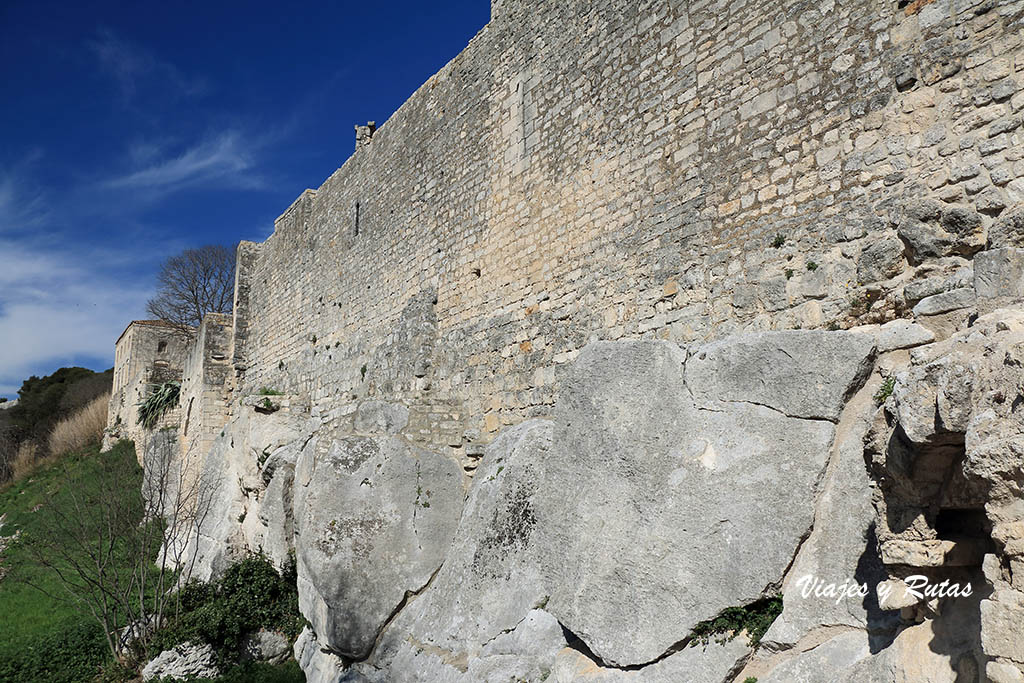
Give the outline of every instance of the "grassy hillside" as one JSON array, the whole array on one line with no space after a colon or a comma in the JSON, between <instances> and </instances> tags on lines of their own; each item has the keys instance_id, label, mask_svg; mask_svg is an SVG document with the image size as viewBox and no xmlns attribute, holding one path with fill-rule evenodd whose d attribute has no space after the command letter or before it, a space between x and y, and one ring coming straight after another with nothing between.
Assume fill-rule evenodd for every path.
<instances>
[{"instance_id":1,"label":"grassy hillside","mask_svg":"<svg viewBox=\"0 0 1024 683\"><path fill-rule=\"evenodd\" d=\"M54 595L62 595L61 584L53 573L35 564L23 544L13 543L3 554L0 561L7 572L0 582L0 681L86 681L92 678L109 656L102 632L96 621L82 613L66 600L51 599L41 592L40 588ZM109 486L111 495L132 495L141 487L141 469L137 467L133 446L125 442L103 456L94 448L66 456L61 462L46 468L0 492L0 513L6 517L0 535L7 536L17 533L31 535L45 532L42 514L47 505L66 504L67 487L63 485L68 475L93 485ZM111 471L135 472L135 477L126 481L110 482Z\"/></svg>"},{"instance_id":2,"label":"grassy hillside","mask_svg":"<svg viewBox=\"0 0 1024 683\"><path fill-rule=\"evenodd\" d=\"M53 570L44 568L25 541L53 531L53 517L47 513L56 509L69 509L73 489L76 500L86 502L98 495L123 498L125 510L140 510L142 475L131 443L124 442L102 455L96 446L62 457L59 461L0 491L0 513L3 517L0 546L8 546L0 554L0 616L0 682L66 683L99 680L134 680L134 675L115 667L99 623L70 602ZM298 683L305 679L294 661L277 668L265 664L236 667L220 679L221 683L249 681L268 683ZM192 636L211 622L208 604L204 613L184 620L175 628ZM218 625L238 616L226 608L212 622ZM96 508L87 504L81 507L83 516L96 515ZM16 533L20 540L9 540ZM90 528L89 523L75 529ZM206 621L198 621L205 613Z\"/></svg>"}]
</instances>

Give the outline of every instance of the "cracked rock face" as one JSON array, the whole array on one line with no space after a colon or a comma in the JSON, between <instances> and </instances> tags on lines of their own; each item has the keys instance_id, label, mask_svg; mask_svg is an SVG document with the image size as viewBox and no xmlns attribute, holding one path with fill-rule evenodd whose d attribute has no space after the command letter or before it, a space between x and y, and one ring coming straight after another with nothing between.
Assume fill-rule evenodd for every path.
<instances>
[{"instance_id":1,"label":"cracked rock face","mask_svg":"<svg viewBox=\"0 0 1024 683\"><path fill-rule=\"evenodd\" d=\"M873 472L880 485L875 496L881 555L891 575L901 578L913 573L926 576L934 583L946 580L972 584L980 601L958 629L951 627L954 609L963 609L964 597L940 599L933 609L942 615L933 624L942 647L931 649L949 655L947 665L957 672L994 669L986 675L994 679L1011 672L1024 677L1024 658L1018 626L1024 619L1024 561L1024 508L1020 504L1024 481L1024 316L1018 311L998 310L978 318L971 327L939 343L916 349L907 367L896 375L893 393L876 416L868 442ZM914 657L898 658L900 641L911 642L903 632L889 650L890 668L909 670ZM916 680L943 680L937 672Z\"/></svg>"},{"instance_id":2,"label":"cracked rock face","mask_svg":"<svg viewBox=\"0 0 1024 683\"><path fill-rule=\"evenodd\" d=\"M820 331L781 331L738 336L696 348L686 363L685 381L697 404L705 408L720 403L737 402L764 405L792 417L837 421L850 393L860 386L872 368L875 341L867 335L837 334Z\"/></svg>"},{"instance_id":3,"label":"cracked rock face","mask_svg":"<svg viewBox=\"0 0 1024 683\"><path fill-rule=\"evenodd\" d=\"M301 409L287 409L268 414L257 413L247 405L234 417L201 460L194 454L185 454L183 463L174 463L186 471L183 481L206 502L200 506L206 510L197 534L193 536L191 526L183 529L187 545L180 556L185 563L195 556L194 577L208 580L248 553L262 552L279 567L285 564L294 548L294 530L291 495L295 460L310 434L308 415ZM191 480L190 471L196 472L197 479Z\"/></svg>"},{"instance_id":4,"label":"cracked rock face","mask_svg":"<svg viewBox=\"0 0 1024 683\"><path fill-rule=\"evenodd\" d=\"M836 418L845 398L862 380L875 346L869 337L840 333L764 333L696 349L688 360L681 348L666 342L630 341L591 344L580 355L562 389L556 413L552 458L545 465L536 510L546 580L552 593L548 609L606 663L622 666L651 663L688 635L697 623L713 617L726 607L749 604L775 591L813 521L815 496L836 428L830 420L789 417Z\"/></svg>"},{"instance_id":5,"label":"cracked rock face","mask_svg":"<svg viewBox=\"0 0 1024 683\"><path fill-rule=\"evenodd\" d=\"M537 680L549 670L555 653L566 644L560 625L543 608L549 598L541 576L536 535L544 532L536 527L536 490L545 464L551 457L552 423L545 420L531 420L503 432L487 449L462 512L462 516L443 565L428 590L407 605L388 628L369 661L354 668L368 680L393 682L430 680L469 683L480 681Z\"/></svg>"},{"instance_id":6,"label":"cracked rock face","mask_svg":"<svg viewBox=\"0 0 1024 683\"><path fill-rule=\"evenodd\" d=\"M1020 446L1024 321L992 314L951 339L924 345L918 335L888 344L878 365L896 379L889 398L877 398L884 376L868 377L885 331L757 333L685 350L669 342L636 340L587 345L565 376L552 420L535 419L505 430L488 446L464 502L460 468L453 460L412 446L400 434L405 415L388 405L368 405L355 417L360 429L321 430L295 460L293 490L301 608L313 627L296 642L296 654L310 682L417 682L742 680L749 672L766 681L972 681L1017 670L1016 622L1024 602L1015 570L1021 566ZM965 578L993 589L925 615L915 603L901 611L881 609L875 597L817 600L800 596L796 579L806 575L876 584L909 572ZM695 624L782 591L784 609L755 653L746 638L686 648ZM989 531L982 546L948 535ZM980 553L949 553L959 547L987 552L983 573Z\"/></svg>"},{"instance_id":7,"label":"cracked rock face","mask_svg":"<svg viewBox=\"0 0 1024 683\"><path fill-rule=\"evenodd\" d=\"M349 436L333 439L321 434L304 449L295 468L295 513L297 528L297 561L300 609L314 628L322 644L336 653L355 660L368 656L381 629L411 593L422 590L440 566L456 526L463 502L462 471L453 460L411 445L399 436L364 437ZM326 447L318 455L318 441Z\"/></svg>"}]
</instances>

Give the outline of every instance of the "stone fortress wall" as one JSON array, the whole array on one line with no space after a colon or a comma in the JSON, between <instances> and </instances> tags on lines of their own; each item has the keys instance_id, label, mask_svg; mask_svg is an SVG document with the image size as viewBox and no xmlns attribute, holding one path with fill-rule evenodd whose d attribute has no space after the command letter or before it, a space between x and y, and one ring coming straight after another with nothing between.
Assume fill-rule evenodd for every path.
<instances>
[{"instance_id":1,"label":"stone fortress wall","mask_svg":"<svg viewBox=\"0 0 1024 683\"><path fill-rule=\"evenodd\" d=\"M234 353L247 392L263 386L307 397L328 422L369 396L408 403L413 428L425 445L450 448L467 465L498 428L550 412L565 363L594 338L653 337L688 342L746 330L841 327L916 315L936 329L949 328L950 309L966 308L966 301L942 292L971 286L971 257L981 249L1003 246L991 227L1024 195L1021 131L1021 3L947 0L903 6L896 2L502 2L468 48L420 88L380 130L366 129L354 155L317 190L306 190L276 222L274 234L262 245L249 245L247 338L244 354Z\"/></svg>"}]
</instances>

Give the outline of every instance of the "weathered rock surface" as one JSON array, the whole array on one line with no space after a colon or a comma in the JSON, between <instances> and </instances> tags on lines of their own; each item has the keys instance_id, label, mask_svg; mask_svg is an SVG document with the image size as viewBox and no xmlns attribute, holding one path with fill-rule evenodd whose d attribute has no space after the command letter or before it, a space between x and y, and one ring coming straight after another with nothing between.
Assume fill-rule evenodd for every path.
<instances>
[{"instance_id":1,"label":"weathered rock surface","mask_svg":"<svg viewBox=\"0 0 1024 683\"><path fill-rule=\"evenodd\" d=\"M367 656L383 626L409 595L424 589L439 567L456 528L464 499L461 469L453 460L411 445L400 436L367 437L345 436L335 439L322 432L304 448L295 469L295 515L300 543L297 549L300 609L313 626L321 642L336 653L356 660Z\"/></svg>"},{"instance_id":2,"label":"weathered rock surface","mask_svg":"<svg viewBox=\"0 0 1024 683\"><path fill-rule=\"evenodd\" d=\"M889 646L875 655L862 659L847 670L840 673L836 680L852 683L955 683L959 681L978 681L978 669L972 659L961 662L962 656L958 651L949 652L946 648L947 643L937 636L932 627L934 622L926 622L903 630Z\"/></svg>"},{"instance_id":3,"label":"weathered rock surface","mask_svg":"<svg viewBox=\"0 0 1024 683\"><path fill-rule=\"evenodd\" d=\"M580 355L564 385L556 411L553 451L559 455L546 464L536 514L551 599L547 608L605 662L616 665L641 665L655 660L688 635L694 625L727 607L752 603L777 586L813 520L813 499L835 428L824 419L797 419L788 414L836 418L844 398L865 374L875 343L864 335L788 333L750 335L695 350L688 361L678 347L668 343L636 341L592 344ZM766 389L782 379L798 385L790 395Z\"/></svg>"},{"instance_id":4,"label":"weathered rock surface","mask_svg":"<svg viewBox=\"0 0 1024 683\"><path fill-rule=\"evenodd\" d=\"M510 679L536 680L550 670L555 652L566 644L556 619L541 609L548 601L548 592L543 583L536 540L538 534L536 510L538 482L551 456L552 423L533 419L503 432L486 450L443 565L427 592L411 601L384 634L371 660L356 669L370 680L387 672L381 681L506 681Z\"/></svg>"},{"instance_id":5,"label":"weathered rock surface","mask_svg":"<svg viewBox=\"0 0 1024 683\"><path fill-rule=\"evenodd\" d=\"M849 630L812 649L797 654L779 664L766 675L757 676L758 683L835 683L843 680L844 672L858 662L870 656L871 652L867 632L860 630Z\"/></svg>"},{"instance_id":6,"label":"weathered rock surface","mask_svg":"<svg viewBox=\"0 0 1024 683\"><path fill-rule=\"evenodd\" d=\"M860 392L844 413L839 425L831 459L829 477L817 502L814 528L798 554L783 589L783 610L762 640L776 647L791 647L812 631L821 627L849 626L867 629L869 610L878 615L877 598L871 594L864 596L852 591L855 585L874 585L886 576L877 553L870 480L864 459L863 444L875 406L872 396L874 384ZM850 590L834 594L826 594L828 583L838 587L845 584ZM873 623L874 630L883 626Z\"/></svg>"},{"instance_id":7,"label":"weathered rock surface","mask_svg":"<svg viewBox=\"0 0 1024 683\"><path fill-rule=\"evenodd\" d=\"M287 636L279 632L262 629L247 636L242 643L241 660L267 661L273 663L279 663L286 660L291 652L292 648Z\"/></svg>"},{"instance_id":8,"label":"weathered rock surface","mask_svg":"<svg viewBox=\"0 0 1024 683\"><path fill-rule=\"evenodd\" d=\"M1004 214L991 225L988 234L988 249L996 249L1006 247L1024 247L1024 206Z\"/></svg>"},{"instance_id":9,"label":"weathered rock surface","mask_svg":"<svg viewBox=\"0 0 1024 683\"><path fill-rule=\"evenodd\" d=\"M898 604L923 623L899 629L899 611L879 609L874 589L896 561L938 569L955 556L962 576L981 576L960 542L938 537L926 503L981 510L990 499L993 536L1014 568L1024 559L1024 515L1011 504L1020 491L1023 425L1009 396L1024 392L1024 319L997 311L941 343L923 326L903 320L846 332L766 332L742 335L686 350L670 342L641 340L593 343L586 347L564 375L552 420L532 419L501 432L487 447L466 496L460 467L454 460L409 443L407 408L383 401L363 401L340 423L309 438L298 418L266 432L249 423L240 446L226 438L215 448L240 493L223 487L222 514L248 513L228 542L297 549L301 609L312 625L295 643L294 654L313 683L360 681L371 683L551 681L719 681L754 670L762 681L939 681L975 680L984 665L981 643L997 657L990 668L1005 678L1016 668L1012 625L1021 608L1020 591L997 561L988 570L1000 591L971 605ZM784 610L763 639L769 650L754 653L744 637L702 648L684 647L695 625L730 607L745 605L782 590ZM867 584L868 595L842 598L802 595L804 577ZM873 398L884 377L868 378L877 353L886 353L883 373L895 376L892 394L880 407ZM206 550L231 527L205 534ZM258 450L270 433L279 434L275 447ZM885 471L876 497L870 476ZM955 288L932 296L974 292Z\"/></svg>"},{"instance_id":10,"label":"weathered rock surface","mask_svg":"<svg viewBox=\"0 0 1024 683\"><path fill-rule=\"evenodd\" d=\"M975 257L975 290L983 313L1024 299L1024 248L1005 247L984 252Z\"/></svg>"},{"instance_id":11,"label":"weathered rock surface","mask_svg":"<svg viewBox=\"0 0 1024 683\"><path fill-rule=\"evenodd\" d=\"M143 668L142 675L143 680L147 681L166 677L176 679L184 679L192 677L201 678L212 678L217 676L219 671L215 661L215 654L213 649L210 645L187 642L172 649L164 651L152 660Z\"/></svg>"},{"instance_id":12,"label":"weathered rock surface","mask_svg":"<svg viewBox=\"0 0 1024 683\"><path fill-rule=\"evenodd\" d=\"M895 350L915 347L935 341L934 333L921 325L905 319L896 319L881 325L867 326L860 328L852 328L850 332L862 332L870 334L874 337L876 344L876 349L879 354Z\"/></svg>"},{"instance_id":13,"label":"weathered rock surface","mask_svg":"<svg viewBox=\"0 0 1024 683\"><path fill-rule=\"evenodd\" d=\"M791 417L824 419L836 421L851 392L860 386L871 369L874 356L874 340L863 335L817 331L785 331L736 336L694 349L686 365L686 385L699 407L715 409L720 402L742 402L764 405Z\"/></svg>"},{"instance_id":14,"label":"weathered rock surface","mask_svg":"<svg viewBox=\"0 0 1024 683\"><path fill-rule=\"evenodd\" d=\"M195 558L194 576L206 580L248 553L263 552L279 567L290 561L290 554L294 549L294 522L292 512L292 485L295 463L301 450L310 437L312 427L307 414L300 406L268 413L257 412L250 406L245 406L215 441L209 453L200 459L199 454L186 454L182 466L186 472L194 472L187 480L202 502L202 521L197 535L186 538L188 546L182 554L185 559Z\"/></svg>"},{"instance_id":15,"label":"weathered rock surface","mask_svg":"<svg viewBox=\"0 0 1024 683\"><path fill-rule=\"evenodd\" d=\"M913 307L914 316L923 316L936 315L972 306L975 302L975 291L971 288L959 288L926 297Z\"/></svg>"},{"instance_id":16,"label":"weathered rock surface","mask_svg":"<svg viewBox=\"0 0 1024 683\"><path fill-rule=\"evenodd\" d=\"M337 683L342 680L358 681L355 677L346 677L345 665L342 659L321 646L314 631L307 627L300 634L293 646L293 654L295 659L304 673L308 683Z\"/></svg>"},{"instance_id":17,"label":"weathered rock surface","mask_svg":"<svg viewBox=\"0 0 1024 683\"><path fill-rule=\"evenodd\" d=\"M1024 546L1024 511L1019 504L1024 478L1024 416L1019 409L1024 381L1024 321L1019 311L998 310L980 317L967 329L942 342L913 350L908 368L895 376L895 388L866 439L874 477L880 483L875 498L881 557L896 580L911 574L927 576L934 585L945 579L972 586L973 595L945 597L922 606L904 605L904 611L926 622L902 632L892 645L859 666L857 680L976 680L989 660L1001 676L1011 676L1014 668L1024 671L1015 624L1024 620L1024 583L1015 578Z\"/></svg>"}]
</instances>

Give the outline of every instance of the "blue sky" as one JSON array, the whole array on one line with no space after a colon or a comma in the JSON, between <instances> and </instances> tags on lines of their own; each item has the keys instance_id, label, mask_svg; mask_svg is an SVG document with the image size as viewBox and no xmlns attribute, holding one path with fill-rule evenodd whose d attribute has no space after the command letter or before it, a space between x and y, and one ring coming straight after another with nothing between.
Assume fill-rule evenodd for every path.
<instances>
[{"instance_id":1,"label":"blue sky","mask_svg":"<svg viewBox=\"0 0 1024 683\"><path fill-rule=\"evenodd\" d=\"M143 317L159 261L192 245L266 239L274 220L305 187L316 187L352 153L355 123L384 122L424 81L458 53L489 19L489 0L424 2L286 4L255 2L0 2L0 272L0 396L13 397L24 378L74 364L101 370L112 365L114 340L129 320Z\"/></svg>"}]
</instances>

